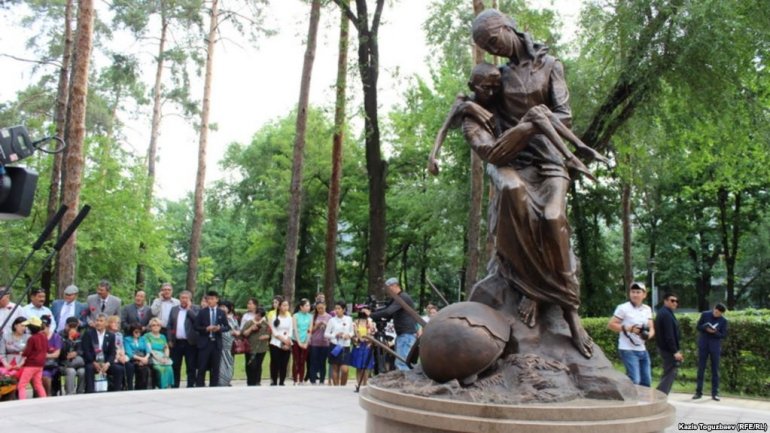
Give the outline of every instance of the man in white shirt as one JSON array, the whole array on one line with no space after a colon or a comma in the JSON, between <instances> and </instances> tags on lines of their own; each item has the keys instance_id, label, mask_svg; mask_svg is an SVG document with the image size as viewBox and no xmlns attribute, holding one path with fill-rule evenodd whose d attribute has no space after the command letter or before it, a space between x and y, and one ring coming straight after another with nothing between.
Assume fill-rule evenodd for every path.
<instances>
[{"instance_id":1,"label":"man in white shirt","mask_svg":"<svg viewBox=\"0 0 770 433\"><path fill-rule=\"evenodd\" d=\"M46 297L46 293L43 288L33 289L30 295L30 303L23 308L22 315L27 318L35 317L40 318L45 315L49 315L51 318L50 328L56 329L57 324L52 312L49 308L44 305Z\"/></svg>"},{"instance_id":2,"label":"man in white shirt","mask_svg":"<svg viewBox=\"0 0 770 433\"><path fill-rule=\"evenodd\" d=\"M6 290L6 286L0 286L0 327L3 323L7 323L2 330L2 334L0 337L8 337L12 332L12 324L15 318L22 316L22 308L16 308L16 304L10 301L10 297L11 293L10 290Z\"/></svg>"},{"instance_id":3,"label":"man in white shirt","mask_svg":"<svg viewBox=\"0 0 770 433\"><path fill-rule=\"evenodd\" d=\"M161 287L158 297L154 299L150 307L152 316L160 319L162 327L162 331L166 333L170 313L172 308L179 305L180 301L177 299L172 297L173 291L173 286L169 283L164 283Z\"/></svg>"},{"instance_id":4,"label":"man in white shirt","mask_svg":"<svg viewBox=\"0 0 770 433\"><path fill-rule=\"evenodd\" d=\"M629 301L618 306L608 324L608 328L613 331L619 333L618 347L621 358L625 366L627 374L634 384L650 387L651 383L651 371L650 358L645 345L646 341L653 338L655 334L651 308L643 303L647 293L645 285L639 282L634 282L630 285L629 294Z\"/></svg>"}]
</instances>

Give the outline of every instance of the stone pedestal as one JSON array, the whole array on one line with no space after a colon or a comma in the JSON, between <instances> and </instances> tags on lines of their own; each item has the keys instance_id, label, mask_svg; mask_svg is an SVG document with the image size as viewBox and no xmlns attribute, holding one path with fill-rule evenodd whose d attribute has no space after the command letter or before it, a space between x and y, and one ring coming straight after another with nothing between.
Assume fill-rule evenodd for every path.
<instances>
[{"instance_id":1,"label":"stone pedestal","mask_svg":"<svg viewBox=\"0 0 770 433\"><path fill-rule=\"evenodd\" d=\"M675 411L663 393L649 388L637 387L639 401L617 401L582 399L559 403L506 405L468 402L410 395L391 389L371 385L362 389L359 400L360 405L367 411L367 433L442 433L455 432L484 433L511 432L544 433L642 433L661 432L676 421Z\"/></svg>"}]
</instances>

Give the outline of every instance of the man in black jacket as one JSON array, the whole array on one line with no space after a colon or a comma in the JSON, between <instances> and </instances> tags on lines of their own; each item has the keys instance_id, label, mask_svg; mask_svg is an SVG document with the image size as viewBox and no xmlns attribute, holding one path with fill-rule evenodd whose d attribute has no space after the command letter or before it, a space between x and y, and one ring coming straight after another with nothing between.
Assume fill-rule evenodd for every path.
<instances>
[{"instance_id":1,"label":"man in black jacket","mask_svg":"<svg viewBox=\"0 0 770 433\"><path fill-rule=\"evenodd\" d=\"M712 311L704 311L701 315L696 327L699 332L698 347L698 367L696 379L696 392L692 399L699 399L702 395L705 369L708 358L711 359L712 400L720 401L718 390L719 386L719 366L721 351L721 341L727 336L728 328L728 324L724 314L727 308L723 304L717 303Z\"/></svg>"},{"instance_id":2,"label":"man in black jacket","mask_svg":"<svg viewBox=\"0 0 770 433\"><path fill-rule=\"evenodd\" d=\"M406 359L412 347L416 340L417 322L408 312L403 309L399 303L392 299L384 309L372 313L367 309L361 310L375 321L383 318L388 319L393 319L394 327L397 335L396 340L396 353L403 358ZM385 283L386 290L390 292L392 296L398 296L402 298L408 306L414 308L414 303L410 296L402 290L396 278L389 278ZM405 363L397 359L395 363L396 367L400 370L408 370L409 366Z\"/></svg>"},{"instance_id":3,"label":"man in black jacket","mask_svg":"<svg viewBox=\"0 0 770 433\"><path fill-rule=\"evenodd\" d=\"M168 316L167 329L167 338L170 349L170 355L173 362L172 367L174 374L174 388L179 388L181 380L181 367L184 360L187 376L187 387L192 388L196 385L198 356L197 341L198 333L195 327L195 320L200 309L197 305L192 305L192 292L185 290L179 294L180 305L172 307Z\"/></svg>"},{"instance_id":4,"label":"man in black jacket","mask_svg":"<svg viewBox=\"0 0 770 433\"><path fill-rule=\"evenodd\" d=\"M223 346L222 339L222 332L231 331L225 314L218 306L219 296L216 291L209 291L206 295L206 300L208 307L199 311L195 318L195 328L198 333L196 340L198 351L197 374L196 387L204 387L206 371L210 370L209 386L212 387L218 386L219 378L219 368Z\"/></svg>"},{"instance_id":5,"label":"man in black jacket","mask_svg":"<svg viewBox=\"0 0 770 433\"><path fill-rule=\"evenodd\" d=\"M655 321L656 339L656 343L661 355L663 362L663 371L660 382L657 389L665 394L669 394L672 386L677 374L678 367L683 360L683 356L680 350L680 330L679 325L674 313L679 305L678 297L672 293L665 293L663 300L663 305L658 311Z\"/></svg>"},{"instance_id":6,"label":"man in black jacket","mask_svg":"<svg viewBox=\"0 0 770 433\"><path fill-rule=\"evenodd\" d=\"M116 335L106 330L107 316L102 313L98 313L93 323L95 325L85 331L82 338L83 359L85 364L85 393L91 393L95 392L95 374L106 374L111 377L112 387L112 391L118 391L123 389L123 382L125 371L123 366L115 362L116 350Z\"/></svg>"}]
</instances>

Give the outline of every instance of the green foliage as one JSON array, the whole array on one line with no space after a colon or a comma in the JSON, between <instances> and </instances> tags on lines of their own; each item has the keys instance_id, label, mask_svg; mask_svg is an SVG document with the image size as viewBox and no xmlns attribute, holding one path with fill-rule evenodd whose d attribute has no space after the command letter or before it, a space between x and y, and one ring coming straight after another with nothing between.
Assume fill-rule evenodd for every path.
<instances>
[{"instance_id":1,"label":"green foliage","mask_svg":"<svg viewBox=\"0 0 770 433\"><path fill-rule=\"evenodd\" d=\"M729 322L728 337L723 341L720 373L722 386L728 392L743 395L770 397L770 366L766 361L770 356L770 310L729 311L726 316ZM699 318L699 313L681 313L676 315L680 325L682 351L684 360L677 380L694 385L696 377L698 351L697 346L698 333L695 327ZM609 318L605 317L582 318L582 323L595 342L604 352L610 361L620 360L617 350L618 335L607 328ZM654 368L661 365L660 356L654 341L649 341L646 346L651 355ZM707 368L705 382L710 383L710 368ZM653 383L658 379L654 376Z\"/></svg>"}]
</instances>

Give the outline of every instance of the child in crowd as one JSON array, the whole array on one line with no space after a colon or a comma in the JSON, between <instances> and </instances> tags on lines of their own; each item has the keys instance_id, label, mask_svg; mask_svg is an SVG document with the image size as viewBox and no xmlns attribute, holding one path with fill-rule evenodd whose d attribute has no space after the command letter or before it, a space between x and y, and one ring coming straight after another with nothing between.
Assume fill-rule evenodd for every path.
<instances>
[{"instance_id":1,"label":"child in crowd","mask_svg":"<svg viewBox=\"0 0 770 433\"><path fill-rule=\"evenodd\" d=\"M26 386L31 382L35 391L39 397L47 397L45 389L43 385L42 376L48 349L48 339L46 334L42 332L43 326L41 319L33 316L28 319L24 323L31 335L29 338L22 354L22 368L18 383L18 396L20 400L26 399Z\"/></svg>"}]
</instances>

